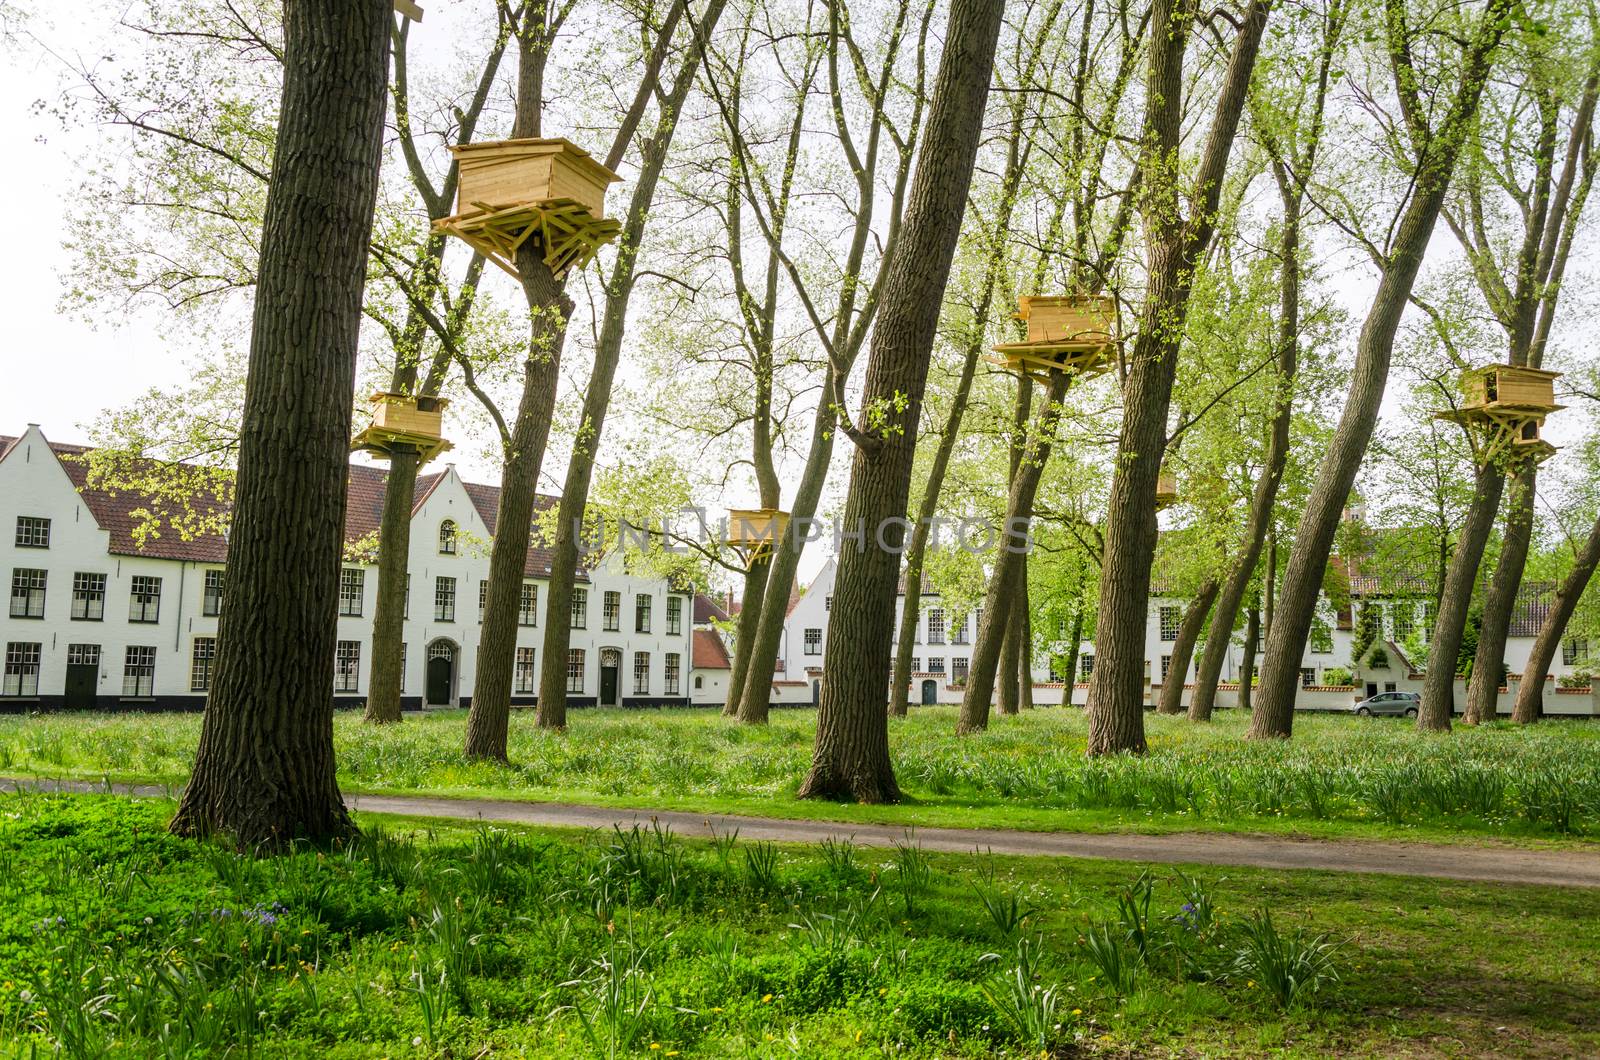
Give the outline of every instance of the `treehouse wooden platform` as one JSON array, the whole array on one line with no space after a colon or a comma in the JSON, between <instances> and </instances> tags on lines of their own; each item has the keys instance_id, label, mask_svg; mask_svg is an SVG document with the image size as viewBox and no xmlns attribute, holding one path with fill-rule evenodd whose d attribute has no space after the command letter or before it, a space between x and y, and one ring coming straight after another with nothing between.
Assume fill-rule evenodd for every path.
<instances>
[{"instance_id":1,"label":"treehouse wooden platform","mask_svg":"<svg viewBox=\"0 0 1600 1060\"><path fill-rule=\"evenodd\" d=\"M1026 341L997 344L992 350L1000 356L991 360L1040 381L1046 381L1050 372L1066 371L1088 376L1109 371L1112 351L1117 341L1117 311L1115 299L1107 295L1068 295L1064 296L1024 296L1019 299L1019 309L1015 317L1028 323Z\"/></svg>"},{"instance_id":2,"label":"treehouse wooden platform","mask_svg":"<svg viewBox=\"0 0 1600 1060\"><path fill-rule=\"evenodd\" d=\"M771 550L787 531L790 514L776 509L729 509L725 543L752 559Z\"/></svg>"},{"instance_id":3,"label":"treehouse wooden platform","mask_svg":"<svg viewBox=\"0 0 1600 1060\"><path fill-rule=\"evenodd\" d=\"M434 222L434 230L463 240L510 275L518 276L514 260L519 249L530 240L557 277L574 267L581 268L622 230L620 222L603 217L606 186L621 179L581 148L562 137L488 142L451 147L459 168L457 214Z\"/></svg>"},{"instance_id":4,"label":"treehouse wooden platform","mask_svg":"<svg viewBox=\"0 0 1600 1060\"><path fill-rule=\"evenodd\" d=\"M1547 416L1564 408L1555 401L1553 383L1560 373L1516 365L1495 364L1462 373L1460 384L1463 402L1456 408L1435 412L1436 418L1460 423L1477 436L1483 460L1543 461L1556 452L1556 448L1540 436Z\"/></svg>"},{"instance_id":5,"label":"treehouse wooden platform","mask_svg":"<svg viewBox=\"0 0 1600 1060\"><path fill-rule=\"evenodd\" d=\"M371 398L373 417L371 424L356 436L352 443L351 450L363 450L390 457L399 445L414 448L419 454L419 468L453 446L442 437L442 412L449 403L447 399L435 397L419 397L389 392L377 392Z\"/></svg>"}]
</instances>

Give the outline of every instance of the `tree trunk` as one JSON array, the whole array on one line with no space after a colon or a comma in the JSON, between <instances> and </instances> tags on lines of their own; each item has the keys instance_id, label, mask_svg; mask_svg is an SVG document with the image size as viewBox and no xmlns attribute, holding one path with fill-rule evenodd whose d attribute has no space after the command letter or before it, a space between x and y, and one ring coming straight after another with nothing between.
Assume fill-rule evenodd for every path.
<instances>
[{"instance_id":1,"label":"tree trunk","mask_svg":"<svg viewBox=\"0 0 1600 1060\"><path fill-rule=\"evenodd\" d=\"M1166 0L1156 0L1152 7L1147 106L1140 166L1145 175L1142 211L1147 238L1148 286L1123 390L1124 410L1109 500L1095 644L1098 657L1091 683L1089 754L1146 751L1143 716L1144 646L1150 575L1157 535L1156 488L1163 455L1172 388L1194 272L1214 235L1219 196L1270 7L1259 0L1253 0L1244 13L1215 108L1212 126L1195 178L1194 215L1186 221L1170 160L1178 155L1185 100L1182 65L1191 28L1186 8Z\"/></svg>"},{"instance_id":2,"label":"tree trunk","mask_svg":"<svg viewBox=\"0 0 1600 1060\"><path fill-rule=\"evenodd\" d=\"M1075 607L1069 634L1069 650L1066 660L1066 667L1063 675L1065 685L1062 705L1067 708L1072 706L1081 654L1081 650L1084 622L1084 614L1081 597Z\"/></svg>"},{"instance_id":3,"label":"tree trunk","mask_svg":"<svg viewBox=\"0 0 1600 1060\"><path fill-rule=\"evenodd\" d=\"M1461 148L1476 113L1493 54L1506 27L1511 0L1489 0L1464 60L1462 84L1436 134L1423 137L1413 191L1398 224L1379 286L1359 337L1351 385L1338 427L1321 464L1303 514L1283 581L1284 588L1268 635L1257 703L1250 731L1252 736L1287 738L1292 734L1294 705L1300 664L1338 524L1375 426L1387 380L1395 335L1437 220ZM1416 79L1394 44L1397 82L1414 87Z\"/></svg>"},{"instance_id":4,"label":"tree trunk","mask_svg":"<svg viewBox=\"0 0 1600 1060\"><path fill-rule=\"evenodd\" d=\"M1220 588L1205 647L1197 672L1188 715L1192 721L1208 721L1214 707L1216 688L1225 660L1231 650L1231 640L1239 609L1254 574L1271 524L1275 503L1290 448L1290 430L1293 418L1293 385L1298 359L1300 269L1299 265L1300 191L1279 168L1279 185L1284 214L1280 250L1280 312L1275 392L1277 407L1271 426L1265 466L1255 485L1238 558Z\"/></svg>"},{"instance_id":5,"label":"tree trunk","mask_svg":"<svg viewBox=\"0 0 1600 1060\"><path fill-rule=\"evenodd\" d=\"M1542 716L1543 689L1556 653L1573 614L1600 562L1600 519L1596 520L1589 536L1574 558L1574 565L1556 592L1552 606L1535 640L1520 683L1512 720L1519 724L1533 724Z\"/></svg>"},{"instance_id":6,"label":"tree trunk","mask_svg":"<svg viewBox=\"0 0 1600 1060\"><path fill-rule=\"evenodd\" d=\"M1495 721L1506 641L1531 541L1537 470L1537 463L1525 462L1513 473L1501 553L1485 598L1482 626L1469 683L1463 721L1468 724Z\"/></svg>"},{"instance_id":7,"label":"tree trunk","mask_svg":"<svg viewBox=\"0 0 1600 1060\"><path fill-rule=\"evenodd\" d=\"M522 583L524 578L539 471L549 435L560 377L559 367L567 323L574 306L561 281L554 277L530 239L518 249L516 262L531 315L530 356L524 366L523 388L502 473L501 491L491 554L487 592L464 749L467 758L505 761ZM547 620L553 611L547 600Z\"/></svg>"},{"instance_id":8,"label":"tree trunk","mask_svg":"<svg viewBox=\"0 0 1600 1060\"><path fill-rule=\"evenodd\" d=\"M1018 602L1020 616L1019 627L1020 631L1017 675L1019 708L1024 711L1031 710L1035 707L1033 692L1032 655L1033 641L1031 619L1031 601L1027 578L1027 557L1023 556Z\"/></svg>"},{"instance_id":9,"label":"tree trunk","mask_svg":"<svg viewBox=\"0 0 1600 1060\"><path fill-rule=\"evenodd\" d=\"M904 571L905 592L902 602L897 645L891 681L890 715L907 715L913 642L920 613L921 584L931 528L943 483L957 439L969 396L983 339L982 329L976 329L966 351L961 372L944 427L929 470L912 535ZM980 299L978 321L986 317L991 301L994 284L992 275Z\"/></svg>"},{"instance_id":10,"label":"tree trunk","mask_svg":"<svg viewBox=\"0 0 1600 1060\"><path fill-rule=\"evenodd\" d=\"M996 687L998 713L1003 716L1016 716L1019 712L1019 701L1018 662L1020 655L1020 629L1021 609L1020 602L1014 597L1009 605L1011 612L1005 623L1000 655L997 666ZM988 720L985 716L984 725L977 726L982 729Z\"/></svg>"},{"instance_id":11,"label":"tree trunk","mask_svg":"<svg viewBox=\"0 0 1600 1060\"><path fill-rule=\"evenodd\" d=\"M861 530L869 539L843 545L837 568L832 634L828 644L812 765L798 792L801 797L847 797L870 803L898 801L899 794L888 752L887 716L882 699L889 680L889 653L903 532L896 520L905 514L930 354L970 185L1004 6L999 0L952 0L945 44L897 252L888 266L874 330L861 407L868 411L903 406L887 426L856 447L843 519L846 531Z\"/></svg>"},{"instance_id":12,"label":"tree trunk","mask_svg":"<svg viewBox=\"0 0 1600 1060\"><path fill-rule=\"evenodd\" d=\"M1005 686L1014 686L1017 679L1017 656L1004 657L1011 630L1023 633L1017 605L1023 586L1028 530L1037 490L1051 451L1064 398L1073 374L1052 370L1045 400L1032 427L1025 432L1024 449L1013 472L1006 511L984 604L983 620L979 625L957 727L960 735L986 729L998 671L1003 713L1016 713L1015 705L1005 711ZM1025 375L1018 384L1026 389L1032 386Z\"/></svg>"},{"instance_id":13,"label":"tree trunk","mask_svg":"<svg viewBox=\"0 0 1600 1060\"><path fill-rule=\"evenodd\" d=\"M274 164L265 208L234 505L216 664L192 774L170 829L177 835L226 834L241 847L277 847L296 839L323 841L355 832L337 785L332 734L332 687L355 370L367 258L378 180L386 99L390 4L382 0L333 5L287 0L284 9L283 88Z\"/></svg>"},{"instance_id":14,"label":"tree trunk","mask_svg":"<svg viewBox=\"0 0 1600 1060\"><path fill-rule=\"evenodd\" d=\"M1180 625L1177 639L1173 642L1167 676L1162 678L1162 693L1158 708L1159 713L1170 715L1183 713L1182 695L1194 648L1209 616L1220 587L1219 580L1213 577L1204 582L1187 609ZM1231 629L1223 634L1224 641L1231 639ZM1208 641L1206 648L1208 652L1213 648Z\"/></svg>"},{"instance_id":15,"label":"tree trunk","mask_svg":"<svg viewBox=\"0 0 1600 1060\"><path fill-rule=\"evenodd\" d=\"M1454 685L1457 663L1483 552L1491 533L1502 495L1505 477L1498 467L1490 463L1476 469L1476 488L1451 561L1434 626L1417 722L1418 730L1449 731L1454 708Z\"/></svg>"},{"instance_id":16,"label":"tree trunk","mask_svg":"<svg viewBox=\"0 0 1600 1060\"><path fill-rule=\"evenodd\" d=\"M377 587L368 696L364 718L368 723L395 723L401 720L401 695L403 680L403 631L409 558L410 529L420 457L413 446L398 446L390 451L380 529Z\"/></svg>"},{"instance_id":17,"label":"tree trunk","mask_svg":"<svg viewBox=\"0 0 1600 1060\"><path fill-rule=\"evenodd\" d=\"M1251 696L1255 665L1261 627L1261 609L1253 605L1247 611L1246 625L1239 680L1238 706L1248 714L1252 709ZM1210 715L1194 719L1200 721L1210 721Z\"/></svg>"},{"instance_id":18,"label":"tree trunk","mask_svg":"<svg viewBox=\"0 0 1600 1060\"><path fill-rule=\"evenodd\" d=\"M750 653L749 646L755 637L769 579L770 554L764 551L753 557L745 575L741 606L737 621L735 637L735 648L730 677L728 701L724 705L722 713L726 716L735 717L739 716L743 690L747 679ZM775 503L769 505L763 497L763 507L776 507Z\"/></svg>"},{"instance_id":19,"label":"tree trunk","mask_svg":"<svg viewBox=\"0 0 1600 1060\"><path fill-rule=\"evenodd\" d=\"M659 179L677 124L677 117L700 62L700 42L715 27L727 0L712 0L706 6L695 40L685 53L672 88L664 98L654 133L644 144L639 175L635 183L606 294L605 308L577 435L558 507L557 527L547 591L548 597L536 722L541 729L565 729L572 590L578 563L582 525L623 344L627 311L634 287L636 264Z\"/></svg>"}]
</instances>

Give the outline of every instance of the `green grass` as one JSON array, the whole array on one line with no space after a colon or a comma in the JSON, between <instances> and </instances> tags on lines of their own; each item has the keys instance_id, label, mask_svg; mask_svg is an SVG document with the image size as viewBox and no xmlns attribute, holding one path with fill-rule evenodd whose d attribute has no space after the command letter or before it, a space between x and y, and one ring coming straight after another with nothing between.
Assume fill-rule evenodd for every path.
<instances>
[{"instance_id":1,"label":"green grass","mask_svg":"<svg viewBox=\"0 0 1600 1060\"><path fill-rule=\"evenodd\" d=\"M1047 708L995 721L987 734L957 738L952 708L929 708L891 725L892 752L907 803L890 808L800 802L792 797L810 759L814 712L781 710L768 728L740 727L708 711L577 711L565 735L537 731L528 712L513 715L509 766L466 763L461 756L464 714L434 714L385 728L365 727L354 713L339 716L335 728L340 782L347 791L474 796L909 824L1049 829L1161 831L1207 829L1442 840L1502 838L1523 842L1565 841L1600 830L1600 724L1552 720L1528 729L1501 723L1439 736L1418 735L1407 721L1302 715L1293 742L1247 741L1243 716L1229 711L1208 727L1150 714L1150 755L1086 759L1082 712ZM200 719L192 715L50 716L0 718L0 773L182 783L191 765Z\"/></svg>"},{"instance_id":2,"label":"green grass","mask_svg":"<svg viewBox=\"0 0 1600 1060\"><path fill-rule=\"evenodd\" d=\"M1599 896L1590 891L1250 870L1145 876L1125 863L926 854L911 839L897 850L793 849L739 841L691 842L648 831L591 835L424 826L364 816L361 842L262 860L164 834L170 802L37 794L0 796L0 1055L324 1057L433 1056L934 1057L1056 1056L1594 1055L1600 1048Z\"/></svg>"}]
</instances>

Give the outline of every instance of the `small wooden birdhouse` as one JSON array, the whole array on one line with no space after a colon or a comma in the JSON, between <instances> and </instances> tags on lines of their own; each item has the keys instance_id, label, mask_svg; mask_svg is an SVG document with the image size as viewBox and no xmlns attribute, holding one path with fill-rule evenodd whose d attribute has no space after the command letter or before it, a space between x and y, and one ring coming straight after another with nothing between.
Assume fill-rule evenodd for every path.
<instances>
[{"instance_id":1,"label":"small wooden birdhouse","mask_svg":"<svg viewBox=\"0 0 1600 1060\"><path fill-rule=\"evenodd\" d=\"M605 189L621 178L565 138L531 138L452 146L459 173L457 214L435 222L435 229L462 239L516 276L515 254L524 242L536 238L544 260L558 276L575 265L581 267L622 229L619 222L604 217Z\"/></svg>"},{"instance_id":2,"label":"small wooden birdhouse","mask_svg":"<svg viewBox=\"0 0 1600 1060\"><path fill-rule=\"evenodd\" d=\"M372 423L355 438L352 448L388 455L399 445L411 446L419 452L421 463L425 463L442 452L451 448L451 444L442 438L442 415L449 402L443 398L432 396L417 396L388 392L377 392L371 397Z\"/></svg>"},{"instance_id":3,"label":"small wooden birdhouse","mask_svg":"<svg viewBox=\"0 0 1600 1060\"><path fill-rule=\"evenodd\" d=\"M1175 473L1164 467L1159 471L1156 495L1156 507L1158 511L1176 504L1180 499L1178 491L1177 478Z\"/></svg>"},{"instance_id":4,"label":"small wooden birdhouse","mask_svg":"<svg viewBox=\"0 0 1600 1060\"><path fill-rule=\"evenodd\" d=\"M393 10L414 22L421 23L424 13L422 8L411 0L393 0Z\"/></svg>"},{"instance_id":5,"label":"small wooden birdhouse","mask_svg":"<svg viewBox=\"0 0 1600 1060\"><path fill-rule=\"evenodd\" d=\"M997 344L993 349L1002 356L998 362L1018 371L1037 377L1058 370L1092 374L1109 368L1109 355L1117 340L1117 308L1115 299L1108 295L1066 295L1062 296L1022 296L1016 318L1027 323L1027 341Z\"/></svg>"},{"instance_id":6,"label":"small wooden birdhouse","mask_svg":"<svg viewBox=\"0 0 1600 1060\"><path fill-rule=\"evenodd\" d=\"M1538 369L1508 365L1492 365L1463 373L1461 387L1464 408L1480 407L1546 413L1558 410L1554 397L1553 382L1561 374Z\"/></svg>"},{"instance_id":7,"label":"small wooden birdhouse","mask_svg":"<svg viewBox=\"0 0 1600 1060\"><path fill-rule=\"evenodd\" d=\"M729 509L726 542L737 548L760 550L775 546L787 529L790 514L774 509L747 510Z\"/></svg>"}]
</instances>

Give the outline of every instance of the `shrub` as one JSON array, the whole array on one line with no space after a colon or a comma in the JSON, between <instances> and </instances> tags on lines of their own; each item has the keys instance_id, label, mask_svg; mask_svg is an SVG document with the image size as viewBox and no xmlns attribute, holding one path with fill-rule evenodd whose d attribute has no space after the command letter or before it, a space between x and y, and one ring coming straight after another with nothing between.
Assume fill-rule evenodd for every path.
<instances>
[{"instance_id":1,"label":"shrub","mask_svg":"<svg viewBox=\"0 0 1600 1060\"><path fill-rule=\"evenodd\" d=\"M1269 910L1263 910L1242 924L1243 942L1236 954L1236 970L1260 985L1279 1007L1286 1010L1301 1002L1308 1002L1324 987L1340 981L1332 960L1337 946L1324 935L1310 936L1299 930L1287 935L1276 930Z\"/></svg>"}]
</instances>

